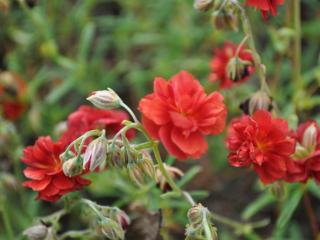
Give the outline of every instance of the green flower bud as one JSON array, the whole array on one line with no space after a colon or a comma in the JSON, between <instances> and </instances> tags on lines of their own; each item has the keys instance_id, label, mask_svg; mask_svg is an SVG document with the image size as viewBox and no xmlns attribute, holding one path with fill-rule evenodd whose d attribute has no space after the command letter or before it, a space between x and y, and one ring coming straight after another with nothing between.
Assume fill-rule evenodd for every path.
<instances>
[{"instance_id":1,"label":"green flower bud","mask_svg":"<svg viewBox=\"0 0 320 240\"><path fill-rule=\"evenodd\" d=\"M112 89L108 88L107 90L97 91L93 92L87 99L89 101L95 106L98 108L103 109L114 109L120 107L121 100L120 98Z\"/></svg>"}]
</instances>

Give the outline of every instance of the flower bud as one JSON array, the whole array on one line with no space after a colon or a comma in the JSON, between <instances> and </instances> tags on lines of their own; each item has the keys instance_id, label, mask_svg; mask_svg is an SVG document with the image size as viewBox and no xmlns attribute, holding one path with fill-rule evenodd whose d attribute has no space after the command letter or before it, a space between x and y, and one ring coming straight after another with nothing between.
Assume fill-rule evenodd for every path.
<instances>
[{"instance_id":1,"label":"flower bud","mask_svg":"<svg viewBox=\"0 0 320 240\"><path fill-rule=\"evenodd\" d=\"M201 223L203 219L203 215L204 207L200 203L194 206L190 209L189 210L187 214L189 222L193 225L197 225L201 224Z\"/></svg>"},{"instance_id":2,"label":"flower bud","mask_svg":"<svg viewBox=\"0 0 320 240\"><path fill-rule=\"evenodd\" d=\"M167 182L161 171L157 168L156 172L156 176L157 184L162 191L165 192L172 190L170 186ZM184 175L182 171L179 169L175 167L170 166L166 164L164 164L164 166L166 170L172 179L177 180L178 180Z\"/></svg>"},{"instance_id":3,"label":"flower bud","mask_svg":"<svg viewBox=\"0 0 320 240\"><path fill-rule=\"evenodd\" d=\"M315 148L317 144L318 130L315 125L316 124L312 123L306 128L303 134L302 145L307 148L310 149L315 149Z\"/></svg>"},{"instance_id":4,"label":"flower bud","mask_svg":"<svg viewBox=\"0 0 320 240\"><path fill-rule=\"evenodd\" d=\"M106 237L111 240L123 240L125 235L124 231L119 224L115 221L109 218L105 218L100 221L100 225L101 231L105 237Z\"/></svg>"},{"instance_id":5,"label":"flower bud","mask_svg":"<svg viewBox=\"0 0 320 240\"><path fill-rule=\"evenodd\" d=\"M139 165L143 171L145 175L153 179L155 179L155 170L153 161L150 154L146 151L143 151L142 154L142 156L138 162Z\"/></svg>"},{"instance_id":6,"label":"flower bud","mask_svg":"<svg viewBox=\"0 0 320 240\"><path fill-rule=\"evenodd\" d=\"M93 92L87 99L89 101L95 106L100 109L114 109L119 107L121 102L121 100L120 98L112 89L108 88L107 90L97 91Z\"/></svg>"},{"instance_id":7,"label":"flower bud","mask_svg":"<svg viewBox=\"0 0 320 240\"><path fill-rule=\"evenodd\" d=\"M219 10L221 11L215 11L212 15L212 21L215 28L219 30L228 30L237 31L238 29L238 18L233 12L224 10Z\"/></svg>"},{"instance_id":8,"label":"flower bud","mask_svg":"<svg viewBox=\"0 0 320 240\"><path fill-rule=\"evenodd\" d=\"M196 10L204 12L210 10L213 6L213 0L195 0L194 3L194 7Z\"/></svg>"},{"instance_id":9,"label":"flower bud","mask_svg":"<svg viewBox=\"0 0 320 240\"><path fill-rule=\"evenodd\" d=\"M27 237L31 240L46 240L49 232L47 227L41 224L30 227L23 232L23 235Z\"/></svg>"},{"instance_id":10,"label":"flower bud","mask_svg":"<svg viewBox=\"0 0 320 240\"><path fill-rule=\"evenodd\" d=\"M62 166L63 171L65 175L69 177L73 177L79 175L83 172L82 161L80 161L79 162L78 157L74 157L64 162Z\"/></svg>"},{"instance_id":11,"label":"flower bud","mask_svg":"<svg viewBox=\"0 0 320 240\"><path fill-rule=\"evenodd\" d=\"M102 215L108 218L110 218L115 221L119 223L121 226L123 230L127 230L128 227L130 223L130 219L128 215L123 211L120 209L116 207L102 207L101 210Z\"/></svg>"},{"instance_id":12,"label":"flower bud","mask_svg":"<svg viewBox=\"0 0 320 240\"><path fill-rule=\"evenodd\" d=\"M249 114L251 115L255 112L259 110L262 110L271 111L273 107L273 103L272 99L266 92L262 91L257 91L259 92L254 93L251 97L242 103L241 102L240 109L242 109L245 114Z\"/></svg>"},{"instance_id":13,"label":"flower bud","mask_svg":"<svg viewBox=\"0 0 320 240\"><path fill-rule=\"evenodd\" d=\"M114 144L113 147L111 143L109 146L109 150L107 154L107 162L110 166L118 168L123 168L127 166L127 162L126 151L123 145L121 144Z\"/></svg>"},{"instance_id":14,"label":"flower bud","mask_svg":"<svg viewBox=\"0 0 320 240\"><path fill-rule=\"evenodd\" d=\"M134 163L128 163L127 169L128 169L130 179L139 186L144 185L145 181L144 180L144 175L143 170L138 164Z\"/></svg>"},{"instance_id":15,"label":"flower bud","mask_svg":"<svg viewBox=\"0 0 320 240\"><path fill-rule=\"evenodd\" d=\"M237 56L230 59L227 66L227 74L228 78L235 82L237 82L249 76L250 75L249 68L249 66L252 64L248 61L243 60Z\"/></svg>"},{"instance_id":16,"label":"flower bud","mask_svg":"<svg viewBox=\"0 0 320 240\"><path fill-rule=\"evenodd\" d=\"M84 157L83 164L83 168L85 169L88 162L90 161L90 165L89 167L90 171L93 171L102 164L106 161L108 149L108 142L104 135L103 135L98 138L93 140L88 146L85 152Z\"/></svg>"}]
</instances>

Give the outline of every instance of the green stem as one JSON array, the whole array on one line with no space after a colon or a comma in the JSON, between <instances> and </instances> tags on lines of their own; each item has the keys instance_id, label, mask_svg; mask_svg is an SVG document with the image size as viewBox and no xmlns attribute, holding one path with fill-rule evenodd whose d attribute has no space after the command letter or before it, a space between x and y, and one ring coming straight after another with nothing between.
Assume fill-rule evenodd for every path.
<instances>
[{"instance_id":1,"label":"green stem","mask_svg":"<svg viewBox=\"0 0 320 240\"><path fill-rule=\"evenodd\" d=\"M129 106L125 104L122 100L120 100L120 104L124 109L125 107L125 109L130 115L134 121L135 123L139 123L139 121Z\"/></svg>"},{"instance_id":2,"label":"green stem","mask_svg":"<svg viewBox=\"0 0 320 240\"><path fill-rule=\"evenodd\" d=\"M5 206L2 206L0 210L3 220L5 228L7 233L8 239L13 240L14 240L14 236L12 226L11 226L9 217Z\"/></svg>"},{"instance_id":3,"label":"green stem","mask_svg":"<svg viewBox=\"0 0 320 240\"><path fill-rule=\"evenodd\" d=\"M204 228L206 239L211 240L213 239L212 234L211 227L209 223L208 224L207 215L207 208L206 211L203 211L202 221Z\"/></svg>"},{"instance_id":4,"label":"green stem","mask_svg":"<svg viewBox=\"0 0 320 240\"><path fill-rule=\"evenodd\" d=\"M302 90L303 86L303 82L301 76L301 4L300 0L292 0L292 10L291 10L293 14L293 27L295 31L295 34L293 46L293 54L292 58L293 68L293 76L292 74L294 84L295 92L295 93L299 93Z\"/></svg>"},{"instance_id":5,"label":"green stem","mask_svg":"<svg viewBox=\"0 0 320 240\"><path fill-rule=\"evenodd\" d=\"M252 52L253 57L254 65L260 81L261 89L265 91L270 95L270 91L268 86L266 82L266 77L265 68L261 61L260 55L258 53L255 44L253 36L251 24L245 10L239 3L235 2L235 3L239 10L241 14L242 23L243 25L243 29L244 33L248 36L248 44L253 53Z\"/></svg>"}]
</instances>

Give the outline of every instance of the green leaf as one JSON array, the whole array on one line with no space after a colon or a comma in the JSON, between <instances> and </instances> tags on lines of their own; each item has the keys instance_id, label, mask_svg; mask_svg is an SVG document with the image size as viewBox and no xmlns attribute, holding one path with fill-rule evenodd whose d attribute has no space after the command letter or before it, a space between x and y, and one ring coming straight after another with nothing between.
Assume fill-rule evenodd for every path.
<instances>
[{"instance_id":1,"label":"green leaf","mask_svg":"<svg viewBox=\"0 0 320 240\"><path fill-rule=\"evenodd\" d=\"M262 194L253 202L248 205L245 209L242 214L242 218L245 220L247 220L249 219L262 209L271 204L275 202L276 200L272 195L270 192L267 191Z\"/></svg>"},{"instance_id":2,"label":"green leaf","mask_svg":"<svg viewBox=\"0 0 320 240\"><path fill-rule=\"evenodd\" d=\"M319 199L320 199L320 187L316 185L316 184L313 180L312 183L311 181L309 185L308 183L308 189L313 195Z\"/></svg>"},{"instance_id":3,"label":"green leaf","mask_svg":"<svg viewBox=\"0 0 320 240\"><path fill-rule=\"evenodd\" d=\"M302 197L304 192L304 188L301 188L299 185L290 195L287 200L283 202L283 207L279 217L277 221L276 226L277 229L281 229L286 226L287 222L288 223L297 207L298 207L300 201Z\"/></svg>"},{"instance_id":4,"label":"green leaf","mask_svg":"<svg viewBox=\"0 0 320 240\"><path fill-rule=\"evenodd\" d=\"M182 187L189 182L200 172L201 168L202 167L196 166L195 166L191 168L188 172L184 174L182 178L181 178L177 184L180 187Z\"/></svg>"}]
</instances>

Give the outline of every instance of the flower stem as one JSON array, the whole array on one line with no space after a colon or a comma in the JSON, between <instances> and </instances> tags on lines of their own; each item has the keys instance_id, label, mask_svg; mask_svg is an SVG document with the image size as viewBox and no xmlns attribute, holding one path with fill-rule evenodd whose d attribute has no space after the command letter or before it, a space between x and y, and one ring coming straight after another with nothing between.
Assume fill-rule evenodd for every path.
<instances>
[{"instance_id":1,"label":"flower stem","mask_svg":"<svg viewBox=\"0 0 320 240\"><path fill-rule=\"evenodd\" d=\"M10 223L9 217L5 206L2 206L0 209L1 214L3 219L4 225L7 233L8 239L13 240L14 240L14 236L12 227Z\"/></svg>"},{"instance_id":2,"label":"flower stem","mask_svg":"<svg viewBox=\"0 0 320 240\"><path fill-rule=\"evenodd\" d=\"M304 205L306 209L307 214L310 222L313 235L314 239L317 240L318 238L317 239L319 232L319 224L318 224L316 216L312 207L311 201L309 195L307 191L305 191L303 198Z\"/></svg>"},{"instance_id":3,"label":"flower stem","mask_svg":"<svg viewBox=\"0 0 320 240\"><path fill-rule=\"evenodd\" d=\"M265 68L261 61L260 55L258 53L255 44L253 36L251 24L244 8L237 2L235 2L235 3L238 8L240 12L242 21L243 29L244 32L248 38L248 44L253 53L253 59L256 70L260 81L261 89L261 90L265 90L270 95L270 91L268 86L266 82L266 79Z\"/></svg>"},{"instance_id":4,"label":"flower stem","mask_svg":"<svg viewBox=\"0 0 320 240\"><path fill-rule=\"evenodd\" d=\"M293 46L293 54L292 58L293 68L293 76L292 74L293 79L295 94L299 94L301 91L303 87L303 82L301 76L301 1L299 0L292 0L292 6L291 4L292 10L291 8L293 19L293 27L295 31L295 34ZM294 96L294 98L296 97L298 96Z\"/></svg>"},{"instance_id":5,"label":"flower stem","mask_svg":"<svg viewBox=\"0 0 320 240\"><path fill-rule=\"evenodd\" d=\"M120 99L120 104L124 109L125 107L125 109L130 115L131 116L135 123L139 123L139 121L133 112L130 107L121 100Z\"/></svg>"}]
</instances>

